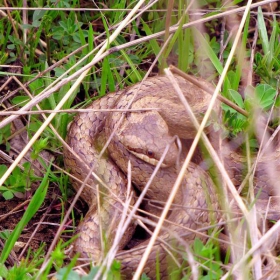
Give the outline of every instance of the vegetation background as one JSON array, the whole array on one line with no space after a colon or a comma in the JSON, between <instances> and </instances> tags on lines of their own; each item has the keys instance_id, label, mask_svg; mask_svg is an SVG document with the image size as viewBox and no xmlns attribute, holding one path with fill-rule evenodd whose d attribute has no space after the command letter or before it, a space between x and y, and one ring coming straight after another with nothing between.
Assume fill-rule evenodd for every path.
<instances>
[{"instance_id":1,"label":"vegetation background","mask_svg":"<svg viewBox=\"0 0 280 280\"><path fill-rule=\"evenodd\" d=\"M173 64L186 73L201 77L216 85L221 81L221 94L249 113L256 105L266 112L279 105L280 41L280 20L279 1L221 1L217 0L179 1L106 1L102 2L77 0L49 1L37 0L25 1L1 0L0 5L0 93L1 108L0 121L0 222L0 279L46 279L56 275L57 279L92 279L99 267L94 267L86 277L73 270L76 265L77 257L69 259L67 249L72 240L80 215L88 209L84 202L72 203L74 196L68 176L63 167L62 144L67 132L67 126L79 108L84 108L97 98L141 81L147 72L151 71L150 75L160 74L167 65ZM199 279L219 279L235 272L235 265L229 262L229 255L221 257L217 245L211 241L204 245L197 240L192 247L195 260L199 264ZM217 125L222 129L225 137L234 137L250 130L252 126L252 118L245 117L227 105L223 105L223 122ZM255 278L256 263L252 262L252 253L244 252L243 275L246 279ZM107 279L119 279L119 265L114 262ZM263 271L264 279L272 279L279 271L276 264L269 272ZM248 142L250 147L256 149L257 143L253 133L249 133ZM272 129L278 126L278 114L274 113L275 119L269 124ZM127 14L139 4L131 20L127 20ZM188 279L193 272L186 266L184 279ZM238 29L243 18L246 22L239 35ZM244 12L251 4L248 16L244 17ZM278 262L277 256L272 258L274 264ZM250 240L250 247L254 247L254 241ZM238 39L237 49L233 42ZM235 55L230 58L231 50Z\"/></svg>"}]
</instances>

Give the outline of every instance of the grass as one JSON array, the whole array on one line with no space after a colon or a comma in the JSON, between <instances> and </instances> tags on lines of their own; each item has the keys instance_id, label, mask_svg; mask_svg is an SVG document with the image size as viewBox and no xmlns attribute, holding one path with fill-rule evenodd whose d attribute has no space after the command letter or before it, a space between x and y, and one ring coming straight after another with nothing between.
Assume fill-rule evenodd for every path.
<instances>
[{"instance_id":1,"label":"grass","mask_svg":"<svg viewBox=\"0 0 280 280\"><path fill-rule=\"evenodd\" d=\"M127 6L126 1L106 1L106 6L119 11L102 9L97 12L92 12L84 8L77 10L72 9L80 6L79 1L50 1L45 2L28 1L29 8L39 6L50 8L45 10L36 9L28 11L26 19L22 10L0 10L0 63L2 67L0 77L14 77L8 84L10 90L1 96L6 100L2 105L3 112L7 112L7 118L0 123L0 134L1 150L8 154L14 147L11 141L17 132L10 123L11 119L18 117L10 112L18 109L25 116L24 129L30 140L25 149L33 148L28 162L22 164L20 161L25 151L20 152L13 163L0 166L0 192L6 201L16 200L18 195L34 189L33 184L40 181L40 187L34 192L27 208L15 228L9 231L5 227L1 232L0 238L5 246L1 249L0 262L0 278L5 279L45 279L56 273L58 279L92 279L98 272L98 266L92 267L89 275L80 276L74 269L77 264L77 256L71 259L67 257L67 246L71 243L74 232L65 223L71 221L75 226L79 222L72 211L73 205L68 176L63 172L62 141L66 137L67 126L74 116L73 112L47 113L43 114L41 110L67 110L84 107L98 97L141 81L149 68L152 60L163 52L159 60L158 69L162 73L169 58L176 56L179 68L188 73L202 77L220 86L220 93L249 113L248 119L223 103L222 123L213 123L214 127L221 129L223 137L231 138L247 132L247 153L258 149L259 136L255 129L256 108L268 112L279 105L278 93L279 89L280 50L279 41L279 19L276 12L264 12L260 3L254 4L255 9L244 20L244 27L241 34L235 32L239 26L242 16L237 14L219 1L195 1L197 6L184 14L185 1L178 1L169 10L170 22L165 22L165 1L160 1L150 7L148 11L129 21L126 17L128 13L138 2ZM197 239L191 247L189 255L184 256L186 264L182 268L185 280L192 276L198 279L225 279L239 272L239 266L243 267L240 278L257 278L265 273L262 266L261 256L256 249L278 227L278 223L260 237L253 234L257 226L253 221L247 239L242 240L249 249L240 254L232 247L232 252L239 254L237 258L230 261L219 254L219 244L212 238L205 245ZM46 247L43 243L37 250L28 249L25 258L13 259L13 249L24 229L39 210L43 203L51 201L51 195L49 185L61 190L59 227L55 229L54 242ZM113 262L105 279L119 279L120 264ZM44 168L39 175L34 172L33 164L39 162ZM17 63L23 65L18 72L4 66ZM21 3L10 0L10 7L22 7ZM252 32L252 20L258 23L256 31ZM278 119L269 123L270 127L277 127ZM41 152L46 150L50 152L46 158L42 158ZM35 114L28 114L27 110L40 111ZM181 279L174 273L171 279ZM237 50L233 50L235 39L237 43ZM163 38L165 38L165 50L163 50ZM202 13L194 14L195 8ZM241 1L232 1L232 6ZM171 24L171 32L166 31ZM231 242L235 242L233 232ZM250 261L254 256L255 264ZM271 261L278 261L270 256ZM228 60L232 52L234 56ZM227 13L227 19L222 18Z\"/></svg>"}]
</instances>

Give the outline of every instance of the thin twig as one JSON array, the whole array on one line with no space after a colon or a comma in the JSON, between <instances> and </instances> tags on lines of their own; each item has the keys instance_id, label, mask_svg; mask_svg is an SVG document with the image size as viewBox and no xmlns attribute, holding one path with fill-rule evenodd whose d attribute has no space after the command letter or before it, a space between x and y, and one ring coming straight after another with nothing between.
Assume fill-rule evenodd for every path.
<instances>
[{"instance_id":1,"label":"thin twig","mask_svg":"<svg viewBox=\"0 0 280 280\"><path fill-rule=\"evenodd\" d=\"M197 80L191 76L185 73L176 67L172 65L170 65L169 68L172 72L181 76L192 83L206 92L212 95L213 95L214 87L212 89L204 85ZM243 109L238 106L231 101L226 98L220 94L218 94L217 97L218 100L229 106L241 114L247 117L249 116L247 112Z\"/></svg>"}]
</instances>

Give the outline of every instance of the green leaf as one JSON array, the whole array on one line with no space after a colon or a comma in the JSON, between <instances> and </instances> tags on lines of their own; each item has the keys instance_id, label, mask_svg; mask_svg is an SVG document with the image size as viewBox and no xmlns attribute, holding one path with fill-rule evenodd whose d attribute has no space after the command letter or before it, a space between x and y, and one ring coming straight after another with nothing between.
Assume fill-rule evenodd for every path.
<instances>
[{"instance_id":1,"label":"green leaf","mask_svg":"<svg viewBox=\"0 0 280 280\"><path fill-rule=\"evenodd\" d=\"M194 29L194 31L199 40L201 49L202 49L211 61L218 72L220 74L222 73L223 69L223 67L219 59L216 55L215 53L209 44L209 43L200 32L198 29Z\"/></svg>"},{"instance_id":2,"label":"green leaf","mask_svg":"<svg viewBox=\"0 0 280 280\"><path fill-rule=\"evenodd\" d=\"M10 237L11 231L9 230L4 230L0 232L0 238L4 240L8 239L9 235Z\"/></svg>"},{"instance_id":3,"label":"green leaf","mask_svg":"<svg viewBox=\"0 0 280 280\"><path fill-rule=\"evenodd\" d=\"M14 196L13 192L9 190L6 191L2 193L2 194L5 200L9 200L13 198Z\"/></svg>"},{"instance_id":4,"label":"green leaf","mask_svg":"<svg viewBox=\"0 0 280 280\"><path fill-rule=\"evenodd\" d=\"M79 275L76 271L73 271L73 270L69 272L67 268L68 267L66 267L59 269L59 270L56 275L56 279L59 280L67 279L72 280L79 280L81 279ZM66 277L68 278L65 278Z\"/></svg>"},{"instance_id":5,"label":"green leaf","mask_svg":"<svg viewBox=\"0 0 280 280\"><path fill-rule=\"evenodd\" d=\"M0 177L2 177L7 170L8 169L6 165L0 165Z\"/></svg>"},{"instance_id":6,"label":"green leaf","mask_svg":"<svg viewBox=\"0 0 280 280\"><path fill-rule=\"evenodd\" d=\"M150 279L144 272L141 276L141 280L150 280Z\"/></svg>"},{"instance_id":7,"label":"green leaf","mask_svg":"<svg viewBox=\"0 0 280 280\"><path fill-rule=\"evenodd\" d=\"M156 40L154 39L153 39L149 41L149 43L151 46L153 50L153 52L156 56L160 51L160 47ZM141 23L143 24L143 29L145 32L147 36L152 35L153 33L148 25L142 20L141 19Z\"/></svg>"},{"instance_id":8,"label":"green leaf","mask_svg":"<svg viewBox=\"0 0 280 280\"><path fill-rule=\"evenodd\" d=\"M255 89L255 94L261 108L265 110L269 109L272 105L274 103L274 99L277 93L277 92L274 88L267 84L259 84Z\"/></svg>"},{"instance_id":9,"label":"green leaf","mask_svg":"<svg viewBox=\"0 0 280 280\"><path fill-rule=\"evenodd\" d=\"M88 51L91 52L94 48L94 33L93 26L90 22L89 26L88 35ZM89 57L89 61L92 61L94 57L94 54L91 54Z\"/></svg>"},{"instance_id":10,"label":"green leaf","mask_svg":"<svg viewBox=\"0 0 280 280\"><path fill-rule=\"evenodd\" d=\"M9 142L4 140L8 139L7 138L11 136L11 124L9 124L0 129L0 144L4 143L6 145L6 149L8 149Z\"/></svg>"},{"instance_id":11,"label":"green leaf","mask_svg":"<svg viewBox=\"0 0 280 280\"><path fill-rule=\"evenodd\" d=\"M8 270L4 264L2 263L0 263L0 279L3 280L1 279L6 279L6 278L8 274Z\"/></svg>"},{"instance_id":12,"label":"green leaf","mask_svg":"<svg viewBox=\"0 0 280 280\"><path fill-rule=\"evenodd\" d=\"M38 24L41 22L39 22L47 12L46 10L35 10L33 14L33 21L32 25L35 27L36 27L40 26L36 24Z\"/></svg>"},{"instance_id":13,"label":"green leaf","mask_svg":"<svg viewBox=\"0 0 280 280\"><path fill-rule=\"evenodd\" d=\"M11 50L14 50L15 48L15 44L10 44L6 46L8 47L7 48Z\"/></svg>"},{"instance_id":14,"label":"green leaf","mask_svg":"<svg viewBox=\"0 0 280 280\"><path fill-rule=\"evenodd\" d=\"M37 78L36 80L29 84L29 86L32 92L35 92L33 93L38 94L41 90L42 92L42 90L44 86L44 79L42 78Z\"/></svg>"},{"instance_id":15,"label":"green leaf","mask_svg":"<svg viewBox=\"0 0 280 280\"><path fill-rule=\"evenodd\" d=\"M20 106L23 106L27 104L30 100L30 98L26 96L17 96L12 99L12 104Z\"/></svg>"},{"instance_id":16,"label":"green leaf","mask_svg":"<svg viewBox=\"0 0 280 280\"><path fill-rule=\"evenodd\" d=\"M200 254L202 250L204 245L200 239L196 238L193 244L195 254L199 255Z\"/></svg>"},{"instance_id":17,"label":"green leaf","mask_svg":"<svg viewBox=\"0 0 280 280\"><path fill-rule=\"evenodd\" d=\"M41 138L34 143L32 152L31 153L31 159L37 159L39 155L42 150L46 149L46 148L48 144L49 138L47 137L45 138Z\"/></svg>"},{"instance_id":18,"label":"green leaf","mask_svg":"<svg viewBox=\"0 0 280 280\"><path fill-rule=\"evenodd\" d=\"M231 98L240 108L244 108L244 104L242 96L237 91L230 89L229 92L229 94Z\"/></svg>"},{"instance_id":19,"label":"green leaf","mask_svg":"<svg viewBox=\"0 0 280 280\"><path fill-rule=\"evenodd\" d=\"M101 96L105 95L107 86L109 72L111 72L111 69L109 64L108 57L105 57L102 63L102 69L101 84L100 93L101 91Z\"/></svg>"},{"instance_id":20,"label":"green leaf","mask_svg":"<svg viewBox=\"0 0 280 280\"><path fill-rule=\"evenodd\" d=\"M267 32L265 23L261 7L258 7L258 26L261 38L262 38L261 43L262 41L263 52L266 54L268 54L269 50L269 44Z\"/></svg>"},{"instance_id":21,"label":"green leaf","mask_svg":"<svg viewBox=\"0 0 280 280\"><path fill-rule=\"evenodd\" d=\"M142 78L140 74L135 65L135 60L134 63L131 59L131 56L127 55L127 53L125 51L121 50L121 53L125 59L127 63L128 63L132 73L135 75L136 79L134 81L135 83L141 81Z\"/></svg>"}]
</instances>

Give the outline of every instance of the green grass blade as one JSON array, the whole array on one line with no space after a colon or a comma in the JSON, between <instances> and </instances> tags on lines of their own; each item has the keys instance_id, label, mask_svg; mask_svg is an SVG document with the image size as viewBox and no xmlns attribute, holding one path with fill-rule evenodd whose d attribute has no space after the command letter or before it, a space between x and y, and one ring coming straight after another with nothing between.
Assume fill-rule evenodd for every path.
<instances>
[{"instance_id":1,"label":"green grass blade","mask_svg":"<svg viewBox=\"0 0 280 280\"><path fill-rule=\"evenodd\" d=\"M94 34L93 25L91 24L89 24L88 37L88 52L89 52L93 51L94 47ZM92 61L94 57L94 54L91 54L89 57L89 61Z\"/></svg>"},{"instance_id":2,"label":"green grass blade","mask_svg":"<svg viewBox=\"0 0 280 280\"><path fill-rule=\"evenodd\" d=\"M213 50L209 44L209 43L200 32L199 30L194 28L194 32L195 32L200 44L205 52L220 75L221 75L222 71L223 71L223 67L221 63Z\"/></svg>"},{"instance_id":3,"label":"green grass blade","mask_svg":"<svg viewBox=\"0 0 280 280\"><path fill-rule=\"evenodd\" d=\"M269 44L267 32L265 23L261 7L259 7L258 10L258 26L261 38L263 39L261 40L264 53L265 54L267 54L269 51Z\"/></svg>"},{"instance_id":4,"label":"green grass blade","mask_svg":"<svg viewBox=\"0 0 280 280\"><path fill-rule=\"evenodd\" d=\"M149 42L149 43L152 48L154 54L157 56L160 51L160 47L156 40L155 39L151 39ZM143 29L145 32L147 36L152 35L153 33L148 25L142 20L141 19L141 23L143 24Z\"/></svg>"},{"instance_id":5,"label":"green grass blade","mask_svg":"<svg viewBox=\"0 0 280 280\"><path fill-rule=\"evenodd\" d=\"M0 259L0 264L4 264L14 246L15 243L18 239L21 233L24 228L35 214L42 204L45 198L47 191L49 183L48 178L50 171L50 169L51 165L50 165L39 187L36 191L27 208L22 218L15 228L12 233L7 240L1 254Z\"/></svg>"}]
</instances>

